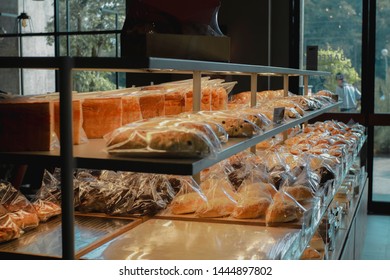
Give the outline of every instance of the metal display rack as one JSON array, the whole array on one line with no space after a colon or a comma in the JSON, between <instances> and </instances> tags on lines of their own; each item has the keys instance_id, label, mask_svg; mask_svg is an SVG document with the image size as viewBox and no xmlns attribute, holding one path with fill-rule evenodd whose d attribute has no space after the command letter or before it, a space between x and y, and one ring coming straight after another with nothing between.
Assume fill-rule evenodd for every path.
<instances>
[{"instance_id":1,"label":"metal display rack","mask_svg":"<svg viewBox=\"0 0 390 280\"><path fill-rule=\"evenodd\" d=\"M304 83L304 92L308 93L308 77L314 75L329 75L329 72L312 71L275 67L239 64L157 58L152 57L138 60L126 58L88 58L58 57L54 58L42 57L0 57L0 68L15 68L48 69L59 70L60 112L60 149L48 152L0 153L1 160L16 163L53 164L61 167L62 215L62 259L75 259L74 225L75 221L73 198L73 170L77 167L104 169L112 169L128 171L162 173L185 175L196 175L202 170L241 151L254 146L264 140L326 112L340 104L336 104L310 113L299 119L274 127L260 135L245 139L234 139L225 144L215 158L195 159L169 159L113 157L104 152L104 140L90 140L89 143L78 146L73 146L72 135L72 71L96 70L103 71L145 73L162 73L193 74L193 111L200 111L201 89L201 75L207 74L230 75L245 75L251 77L251 104L256 105L257 80L258 76L283 76L283 88L287 96L289 76L302 76Z\"/></svg>"}]
</instances>

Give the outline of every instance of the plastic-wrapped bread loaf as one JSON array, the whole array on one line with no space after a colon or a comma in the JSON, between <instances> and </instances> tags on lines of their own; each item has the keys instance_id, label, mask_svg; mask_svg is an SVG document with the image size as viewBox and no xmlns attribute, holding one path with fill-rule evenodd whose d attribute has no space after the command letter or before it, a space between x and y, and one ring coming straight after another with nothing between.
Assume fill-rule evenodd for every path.
<instances>
[{"instance_id":1,"label":"plastic-wrapped bread loaf","mask_svg":"<svg viewBox=\"0 0 390 280\"><path fill-rule=\"evenodd\" d=\"M144 91L139 95L139 99L140 107L143 119L147 119L165 115L165 96L164 91L160 90L151 90L149 91Z\"/></svg>"},{"instance_id":2,"label":"plastic-wrapped bread loaf","mask_svg":"<svg viewBox=\"0 0 390 280\"><path fill-rule=\"evenodd\" d=\"M171 213L176 215L193 213L203 204L207 201L206 197L200 189L196 182L191 178L187 178L185 179L181 179L181 187L179 191L170 204L169 209Z\"/></svg>"},{"instance_id":3,"label":"plastic-wrapped bread loaf","mask_svg":"<svg viewBox=\"0 0 390 280\"><path fill-rule=\"evenodd\" d=\"M88 141L87 137L83 128L83 123L82 104L82 100L78 99L74 99L72 102L73 118L73 144L77 145L80 144L85 143ZM56 134L59 139L60 137L60 105L59 101L54 101L54 124L55 122L54 129Z\"/></svg>"},{"instance_id":4,"label":"plastic-wrapped bread loaf","mask_svg":"<svg viewBox=\"0 0 390 280\"><path fill-rule=\"evenodd\" d=\"M4 242L20 237L22 231L11 218L8 212L0 205L0 243Z\"/></svg>"},{"instance_id":5,"label":"plastic-wrapped bread loaf","mask_svg":"<svg viewBox=\"0 0 390 280\"><path fill-rule=\"evenodd\" d=\"M54 132L54 111L53 102L49 101L38 101L25 98L12 98L0 102L0 151L8 152L27 151L48 151L53 149L57 138Z\"/></svg>"},{"instance_id":6,"label":"plastic-wrapped bread loaf","mask_svg":"<svg viewBox=\"0 0 390 280\"><path fill-rule=\"evenodd\" d=\"M122 125L126 125L126 124L141 120L142 118L141 110L140 106L139 95L135 94L130 94L122 96L122 107L123 111L122 120Z\"/></svg>"},{"instance_id":7,"label":"plastic-wrapped bread loaf","mask_svg":"<svg viewBox=\"0 0 390 280\"><path fill-rule=\"evenodd\" d=\"M83 119L83 127L87 136L89 139L102 138L106 134L121 126L122 124L122 97L92 97L90 98L85 98L82 103Z\"/></svg>"},{"instance_id":8,"label":"plastic-wrapped bread loaf","mask_svg":"<svg viewBox=\"0 0 390 280\"><path fill-rule=\"evenodd\" d=\"M109 153L131 154L133 155L146 156L150 155L166 157L178 156L191 157L203 157L214 154L221 149L221 143L217 136L209 125L195 121L186 120L182 121L169 118L160 118L131 124L120 128L105 136L107 144L107 149Z\"/></svg>"},{"instance_id":9,"label":"plastic-wrapped bread loaf","mask_svg":"<svg viewBox=\"0 0 390 280\"><path fill-rule=\"evenodd\" d=\"M0 185L0 205L5 208L8 212L9 216L12 220L20 229L24 230L28 230L37 227L39 223L39 220L36 212L34 208L24 195L14 188L10 183L2 182Z\"/></svg>"}]
</instances>

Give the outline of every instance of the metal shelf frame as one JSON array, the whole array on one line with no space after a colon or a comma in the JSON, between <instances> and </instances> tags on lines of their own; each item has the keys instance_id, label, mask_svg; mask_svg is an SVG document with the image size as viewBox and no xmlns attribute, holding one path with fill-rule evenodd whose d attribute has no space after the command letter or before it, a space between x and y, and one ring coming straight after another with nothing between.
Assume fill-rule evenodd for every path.
<instances>
[{"instance_id":1,"label":"metal shelf frame","mask_svg":"<svg viewBox=\"0 0 390 280\"><path fill-rule=\"evenodd\" d=\"M113 166L117 167L131 166L133 171L146 171L153 172L153 169L165 165L164 160L149 159L144 161L142 168L137 167L139 162L133 162L129 159L103 159L75 157L74 148L72 141L72 72L86 70L145 73L165 73L192 74L194 79L193 84L194 101L193 106L194 111L200 111L201 85L201 75L209 74L226 75L247 75L251 77L251 103L253 107L256 101L257 81L258 76L283 76L285 95L288 91L288 76L302 76L307 81L309 76L314 75L328 76L329 72L312 71L266 66L189 60L158 58L153 57L136 59L132 58L93 58L71 57L0 57L0 68L50 69L59 71L60 113L60 136L61 147L55 156L48 154L15 153L6 155L2 154L2 160L14 158L17 162L24 158L36 160L39 162L47 160L51 163L60 163L61 168L62 214L62 233L63 259L75 259L74 242L73 170L77 165L86 167L91 164L98 168ZM275 128L265 134L238 142L230 141L231 147L225 149L214 159L205 159L194 162L189 161L185 165L186 159L177 165L188 174L194 174L211 165L238 152L246 149L265 139L325 112L321 110L314 114L310 114L306 117ZM178 174L175 168L166 173ZM307 82L303 92L308 93Z\"/></svg>"}]
</instances>

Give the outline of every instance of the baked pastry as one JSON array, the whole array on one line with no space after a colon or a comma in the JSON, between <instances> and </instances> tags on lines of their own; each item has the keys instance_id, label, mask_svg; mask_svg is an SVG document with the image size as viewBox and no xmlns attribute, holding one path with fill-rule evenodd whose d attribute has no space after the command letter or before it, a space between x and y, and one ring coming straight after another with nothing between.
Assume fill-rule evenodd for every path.
<instances>
[{"instance_id":1,"label":"baked pastry","mask_svg":"<svg viewBox=\"0 0 390 280\"><path fill-rule=\"evenodd\" d=\"M248 194L246 193L256 194L259 196L268 197L272 198L277 192L276 188L271 184L262 182L256 182L258 183L244 184L238 189L238 194L243 195Z\"/></svg>"},{"instance_id":2,"label":"baked pastry","mask_svg":"<svg viewBox=\"0 0 390 280\"><path fill-rule=\"evenodd\" d=\"M84 139L83 140L83 136L85 133L82 127L83 123L82 104L82 100L78 99L74 99L72 103L73 117L73 144L77 145L83 143ZM59 101L54 101L54 130L58 138L60 138L60 105Z\"/></svg>"},{"instance_id":3,"label":"baked pastry","mask_svg":"<svg viewBox=\"0 0 390 280\"><path fill-rule=\"evenodd\" d=\"M60 205L57 204L50 201L42 200L39 199L33 203L34 208L36 211L39 221L44 222L53 217L61 214L61 209Z\"/></svg>"},{"instance_id":4,"label":"baked pastry","mask_svg":"<svg viewBox=\"0 0 390 280\"><path fill-rule=\"evenodd\" d=\"M39 225L39 220L38 216L36 212L29 212L22 210L21 210L14 212L10 212L9 215L13 221L19 228L23 230L27 230L35 228Z\"/></svg>"},{"instance_id":5,"label":"baked pastry","mask_svg":"<svg viewBox=\"0 0 390 280\"><path fill-rule=\"evenodd\" d=\"M303 260L321 260L322 258L321 254L315 249L309 246L304 251L300 259Z\"/></svg>"},{"instance_id":6,"label":"baked pastry","mask_svg":"<svg viewBox=\"0 0 390 280\"><path fill-rule=\"evenodd\" d=\"M313 194L312 190L308 187L301 185L296 185L292 186L287 186L283 187L283 191L287 192L290 195L297 201L300 202L311 199L313 198Z\"/></svg>"},{"instance_id":7,"label":"baked pastry","mask_svg":"<svg viewBox=\"0 0 390 280\"><path fill-rule=\"evenodd\" d=\"M192 193L188 193L176 196L172 201L170 205L170 210L173 214L178 215L183 214L194 213L203 202L204 204L206 199L199 193L197 192L190 192Z\"/></svg>"},{"instance_id":8,"label":"baked pastry","mask_svg":"<svg viewBox=\"0 0 390 280\"><path fill-rule=\"evenodd\" d=\"M203 201L196 211L195 214L199 217L205 217L212 218L229 216L233 211L236 205L236 201L235 201L230 198L226 196L220 196L218 197L213 198L206 200L208 201Z\"/></svg>"},{"instance_id":9,"label":"baked pastry","mask_svg":"<svg viewBox=\"0 0 390 280\"><path fill-rule=\"evenodd\" d=\"M244 219L257 218L265 215L268 208L271 203L271 199L268 197L264 197L258 196L255 192L254 194L250 193L246 193L239 198L235 207L232 213L233 218Z\"/></svg>"},{"instance_id":10,"label":"baked pastry","mask_svg":"<svg viewBox=\"0 0 390 280\"><path fill-rule=\"evenodd\" d=\"M298 219L298 214L297 204L296 206L294 202L288 200L288 199L283 200L281 199L277 199L279 200L274 200L274 201L269 207L266 214L266 224L269 225L275 223L283 223L290 222L294 221Z\"/></svg>"},{"instance_id":11,"label":"baked pastry","mask_svg":"<svg viewBox=\"0 0 390 280\"><path fill-rule=\"evenodd\" d=\"M11 218L9 214L0 214L0 243L4 242L20 237L20 236L22 232L20 228L19 228Z\"/></svg>"}]
</instances>

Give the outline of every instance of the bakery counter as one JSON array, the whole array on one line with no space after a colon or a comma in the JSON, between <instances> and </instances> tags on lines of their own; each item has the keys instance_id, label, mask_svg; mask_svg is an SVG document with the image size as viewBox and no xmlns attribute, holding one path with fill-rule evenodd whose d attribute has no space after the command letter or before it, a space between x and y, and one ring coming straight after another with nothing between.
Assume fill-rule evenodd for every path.
<instances>
[{"instance_id":1,"label":"bakery counter","mask_svg":"<svg viewBox=\"0 0 390 280\"><path fill-rule=\"evenodd\" d=\"M362 227L358 227L357 224L361 224L359 219L367 216L366 206L367 208L368 180L366 176L362 182L361 187L359 194L354 196L351 200L347 209L343 214L340 222L339 229L335 233L333 244L331 244L330 249L328 255L328 259L332 260L345 259L354 259L355 252L355 247L359 247L357 243L362 243L364 239L365 233L365 223L362 224ZM362 217L358 216L361 208L363 209ZM361 237L355 239L356 234ZM360 255L358 251L356 255ZM348 252L352 252L351 254Z\"/></svg>"},{"instance_id":2,"label":"bakery counter","mask_svg":"<svg viewBox=\"0 0 390 280\"><path fill-rule=\"evenodd\" d=\"M21 259L25 255L44 256L54 258L61 258L62 254L62 244L61 217L57 217L41 224L36 228L26 232L17 239L0 244L0 253L19 254ZM85 216L75 216L75 246L76 258L90 251L127 230L143 222L138 219L112 218Z\"/></svg>"},{"instance_id":3,"label":"bakery counter","mask_svg":"<svg viewBox=\"0 0 390 280\"><path fill-rule=\"evenodd\" d=\"M297 125L301 124L338 106L341 103L336 103L319 110L308 112L301 118L280 125L276 125L262 134L254 136L250 138L230 138L228 143L224 144L221 151L214 156L200 159L188 158L167 158L129 157L109 155L105 150L105 141L102 139L93 139L84 144L73 146L73 153L75 160L75 167L81 168L100 169L117 170L139 172L145 172L166 174L187 175L193 175L198 173L202 170L211 166L239 152L254 146L258 143ZM56 148L52 151L34 152L1 152L0 156L4 162L23 164L37 164L43 166L61 166L60 149Z\"/></svg>"},{"instance_id":4,"label":"bakery counter","mask_svg":"<svg viewBox=\"0 0 390 280\"><path fill-rule=\"evenodd\" d=\"M150 219L128 231L81 257L83 259L132 260L142 259L153 260L166 260L170 259L183 260L231 260L284 259L290 250L294 250L300 245L301 233L299 229L271 228L261 226L214 223L187 221Z\"/></svg>"}]
</instances>

